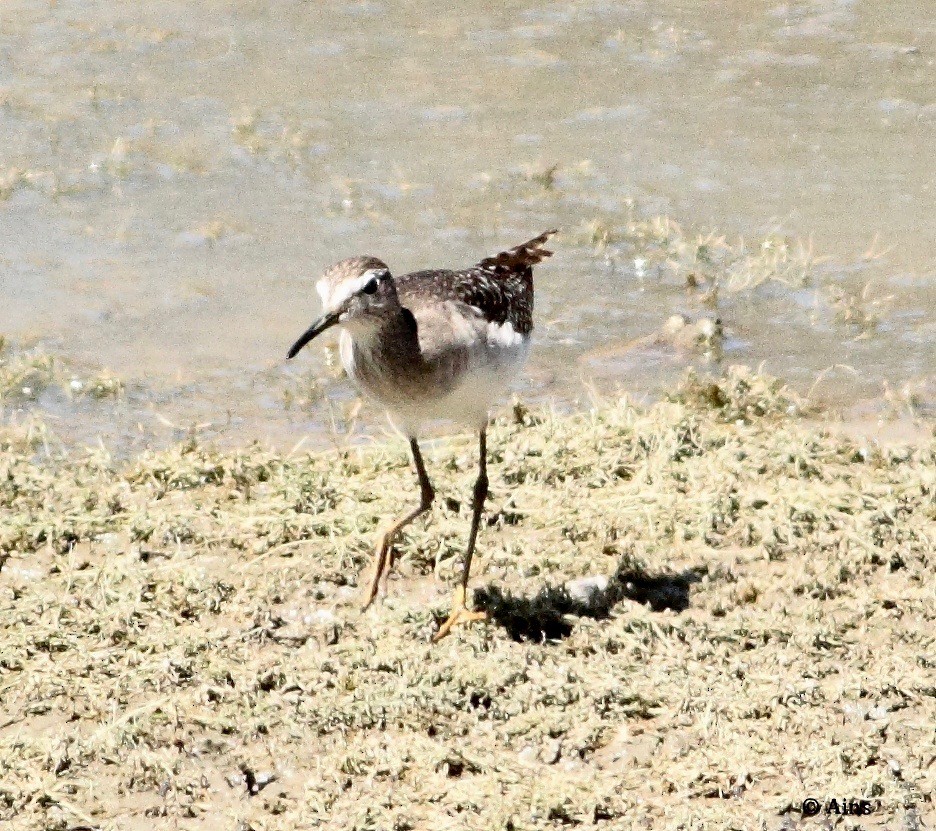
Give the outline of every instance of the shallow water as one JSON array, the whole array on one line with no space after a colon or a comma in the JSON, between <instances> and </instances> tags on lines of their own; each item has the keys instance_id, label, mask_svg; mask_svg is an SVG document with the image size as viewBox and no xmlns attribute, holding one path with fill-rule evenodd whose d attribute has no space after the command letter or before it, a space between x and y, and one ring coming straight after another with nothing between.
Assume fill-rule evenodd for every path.
<instances>
[{"instance_id":1,"label":"shallow water","mask_svg":"<svg viewBox=\"0 0 936 831\"><path fill-rule=\"evenodd\" d=\"M573 403L590 383L653 396L692 362L717 368L716 357L663 345L607 352L596 360L578 360L585 352L649 335L673 314L721 318L725 331L722 361L758 364L817 394L844 406L881 409L886 380L890 407L924 408L932 405L936 294L936 21L916 4L839 2L721 3L715 16L709 2L586 2L574 4L464 3L449 14L432 4L204 2L92 3L6 2L0 19L0 332L22 347L38 346L79 368L106 366L128 381L128 392L116 405L45 395L34 404L67 437L135 444L175 435L194 425L235 442L257 437L286 442L346 429L354 392L329 376L321 349L286 365L284 350L319 310L312 283L325 265L354 253L375 253L399 272L427 266L460 266L556 225L567 231L537 276L538 342L522 393L529 398ZM777 283L708 298L628 238L600 251L581 230L596 220L611 228L662 214L689 230L746 239L755 252L765 237L810 241L816 259L802 287ZM365 428L383 424L365 409Z\"/></svg>"}]
</instances>

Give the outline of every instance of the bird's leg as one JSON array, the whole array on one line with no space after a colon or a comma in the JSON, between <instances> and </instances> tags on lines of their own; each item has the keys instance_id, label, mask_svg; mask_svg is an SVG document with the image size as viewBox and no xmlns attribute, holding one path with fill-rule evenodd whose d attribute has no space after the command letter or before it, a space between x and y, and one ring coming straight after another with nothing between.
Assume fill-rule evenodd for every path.
<instances>
[{"instance_id":1,"label":"bird's leg","mask_svg":"<svg viewBox=\"0 0 936 831\"><path fill-rule=\"evenodd\" d=\"M442 640L456 625L487 619L486 613L469 611L466 605L466 597L471 563L473 555L483 507L488 491L488 479L486 469L486 427L480 431L479 454L479 473L474 486L472 508L472 520L460 584L454 594L451 614L433 638L434 641Z\"/></svg>"},{"instance_id":2,"label":"bird's leg","mask_svg":"<svg viewBox=\"0 0 936 831\"><path fill-rule=\"evenodd\" d=\"M386 590L386 581L394 564L393 543L400 530L430 508L435 494L427 474L419 446L415 438L410 438L410 445L421 490L420 504L414 509L397 520L380 536L375 553L374 570L363 606L363 610L367 609L376 597L381 586Z\"/></svg>"}]
</instances>

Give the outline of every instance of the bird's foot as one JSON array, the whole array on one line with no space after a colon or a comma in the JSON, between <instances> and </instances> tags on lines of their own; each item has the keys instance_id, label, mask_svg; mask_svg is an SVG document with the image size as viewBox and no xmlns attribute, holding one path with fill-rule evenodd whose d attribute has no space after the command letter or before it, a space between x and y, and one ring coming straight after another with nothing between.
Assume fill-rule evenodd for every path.
<instances>
[{"instance_id":1,"label":"bird's foot","mask_svg":"<svg viewBox=\"0 0 936 831\"><path fill-rule=\"evenodd\" d=\"M455 626L477 621L486 620L488 616L486 612L467 610L465 603L465 588L459 587L456 591L453 600L452 610L448 618L433 637L433 642L437 642L448 635Z\"/></svg>"},{"instance_id":2,"label":"bird's foot","mask_svg":"<svg viewBox=\"0 0 936 831\"><path fill-rule=\"evenodd\" d=\"M384 535L378 544L375 556L373 571L369 582L367 591L363 598L362 607L362 612L368 609L379 594L386 597L389 573L393 566L393 555L386 535Z\"/></svg>"}]
</instances>

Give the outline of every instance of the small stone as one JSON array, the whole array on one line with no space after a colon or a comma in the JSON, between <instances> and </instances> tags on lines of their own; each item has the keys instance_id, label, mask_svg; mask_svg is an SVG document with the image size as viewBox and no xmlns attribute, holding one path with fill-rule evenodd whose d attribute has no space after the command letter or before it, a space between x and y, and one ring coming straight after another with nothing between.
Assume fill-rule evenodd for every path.
<instances>
[{"instance_id":1,"label":"small stone","mask_svg":"<svg viewBox=\"0 0 936 831\"><path fill-rule=\"evenodd\" d=\"M561 742L557 739L552 739L544 742L540 751L540 758L543 763L548 765L552 765L559 761L561 754Z\"/></svg>"},{"instance_id":2,"label":"small stone","mask_svg":"<svg viewBox=\"0 0 936 831\"><path fill-rule=\"evenodd\" d=\"M538 754L536 748L532 746L528 746L519 752L518 757L518 761L525 767L536 767L538 762Z\"/></svg>"},{"instance_id":3,"label":"small stone","mask_svg":"<svg viewBox=\"0 0 936 831\"><path fill-rule=\"evenodd\" d=\"M609 581L607 576L603 575L594 575L566 582L565 587L566 591L572 599L585 603L589 603L593 601L595 595L605 591L607 589Z\"/></svg>"}]
</instances>

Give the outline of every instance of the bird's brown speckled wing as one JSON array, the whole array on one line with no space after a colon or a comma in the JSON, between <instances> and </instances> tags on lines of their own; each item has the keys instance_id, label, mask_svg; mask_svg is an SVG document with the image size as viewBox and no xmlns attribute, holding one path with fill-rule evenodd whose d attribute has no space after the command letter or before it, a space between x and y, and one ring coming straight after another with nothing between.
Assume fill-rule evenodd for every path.
<instances>
[{"instance_id":1,"label":"bird's brown speckled wing","mask_svg":"<svg viewBox=\"0 0 936 831\"><path fill-rule=\"evenodd\" d=\"M485 320L498 324L509 322L515 331L522 335L528 335L534 325L532 317L534 297L532 267L553 254L542 246L556 231L550 230L523 244L483 260L470 268L461 271L433 270L414 272L394 279L401 304L415 311L428 303L449 300L469 306L480 311Z\"/></svg>"}]
</instances>

